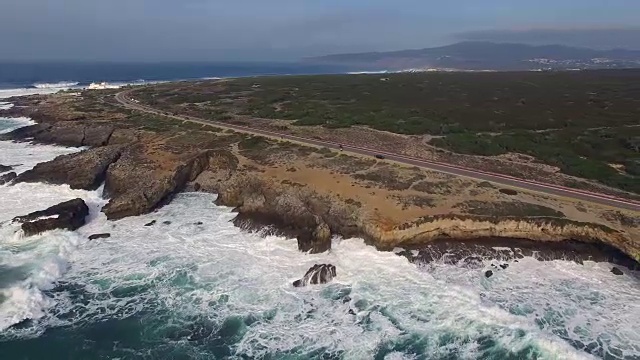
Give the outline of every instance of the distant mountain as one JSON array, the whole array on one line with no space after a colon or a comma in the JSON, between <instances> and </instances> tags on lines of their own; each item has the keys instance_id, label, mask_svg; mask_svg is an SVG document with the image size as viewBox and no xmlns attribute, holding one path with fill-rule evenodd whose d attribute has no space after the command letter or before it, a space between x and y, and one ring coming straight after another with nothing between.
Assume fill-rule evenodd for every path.
<instances>
[{"instance_id":1,"label":"distant mountain","mask_svg":"<svg viewBox=\"0 0 640 360\"><path fill-rule=\"evenodd\" d=\"M330 55L303 59L303 63L346 66L354 69L365 70L391 70L424 69L432 68L439 69L478 70L546 70L579 69L628 68L640 68L640 51L620 49L608 50L597 50L557 45L534 46L521 44L482 42L462 42L446 46L413 50Z\"/></svg>"}]
</instances>

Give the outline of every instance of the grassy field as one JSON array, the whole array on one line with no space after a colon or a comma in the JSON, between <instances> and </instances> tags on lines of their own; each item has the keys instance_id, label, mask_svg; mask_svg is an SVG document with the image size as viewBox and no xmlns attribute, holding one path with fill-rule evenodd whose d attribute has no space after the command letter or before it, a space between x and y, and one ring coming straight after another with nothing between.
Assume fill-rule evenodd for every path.
<instances>
[{"instance_id":1,"label":"grassy field","mask_svg":"<svg viewBox=\"0 0 640 360\"><path fill-rule=\"evenodd\" d=\"M170 84L147 88L136 94L146 103L166 109L223 122L237 116L290 120L294 125L312 125L336 128L364 125L375 129L410 135L432 134L431 144L460 154L497 155L513 152L528 154L547 164L559 167L564 173L598 181L604 184L640 194L640 70L540 73L533 72L509 73L419 73L368 75L339 75L245 78L220 83L204 82Z\"/></svg>"}]
</instances>

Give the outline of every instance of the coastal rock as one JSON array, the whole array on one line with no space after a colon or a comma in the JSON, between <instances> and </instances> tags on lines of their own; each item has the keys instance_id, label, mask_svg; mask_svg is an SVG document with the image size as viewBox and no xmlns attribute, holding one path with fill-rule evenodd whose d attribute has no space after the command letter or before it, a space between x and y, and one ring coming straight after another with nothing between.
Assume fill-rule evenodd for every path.
<instances>
[{"instance_id":1,"label":"coastal rock","mask_svg":"<svg viewBox=\"0 0 640 360\"><path fill-rule=\"evenodd\" d=\"M143 226L148 227L155 225L156 224L156 220L152 220L151 222L147 223Z\"/></svg>"},{"instance_id":2,"label":"coastal rock","mask_svg":"<svg viewBox=\"0 0 640 360\"><path fill-rule=\"evenodd\" d=\"M17 129L3 136L2 139L19 140L32 140L39 143L54 144L77 147L82 146L91 146L93 147L107 145L111 136L114 131L114 127L109 125L84 124L73 121L61 121L50 123L41 123Z\"/></svg>"},{"instance_id":3,"label":"coastal rock","mask_svg":"<svg viewBox=\"0 0 640 360\"><path fill-rule=\"evenodd\" d=\"M489 277L493 276L493 271L491 270L486 270L484 274L485 278L491 278Z\"/></svg>"},{"instance_id":4,"label":"coastal rock","mask_svg":"<svg viewBox=\"0 0 640 360\"><path fill-rule=\"evenodd\" d=\"M106 172L108 167L119 159L122 151L122 146L114 145L94 148L76 153L58 156L53 160L38 164L32 169L20 174L17 179L18 182L44 182L54 184L69 184L72 189L96 190L104 181Z\"/></svg>"},{"instance_id":5,"label":"coastal rock","mask_svg":"<svg viewBox=\"0 0 640 360\"><path fill-rule=\"evenodd\" d=\"M101 233L99 234L93 234L88 237L89 240L94 240L99 239L108 238L112 235L109 233Z\"/></svg>"},{"instance_id":6,"label":"coastal rock","mask_svg":"<svg viewBox=\"0 0 640 360\"><path fill-rule=\"evenodd\" d=\"M346 237L357 236L360 230L357 221L358 213L355 208L329 197L319 195L313 191L305 188L284 185L256 176L248 176L238 172L233 174L229 178L226 172L216 179L209 169L195 180L206 190L218 193L217 205L231 206L238 214L233 223L246 230L257 230L269 226L275 227L280 235L295 237L298 241L298 246L301 251L315 253L323 252L330 249L332 235L338 233Z\"/></svg>"},{"instance_id":7,"label":"coastal rock","mask_svg":"<svg viewBox=\"0 0 640 360\"><path fill-rule=\"evenodd\" d=\"M208 165L210 152L200 152L185 158L181 153L179 157L166 152L155 153L157 150L142 144L138 144L126 148L116 163L110 165L106 173L104 195L112 200L102 209L109 219L115 219L147 213L170 200L174 194L182 190L189 181L193 181Z\"/></svg>"},{"instance_id":8,"label":"coastal rock","mask_svg":"<svg viewBox=\"0 0 640 360\"><path fill-rule=\"evenodd\" d=\"M396 247L409 248L420 245L424 245L445 239L453 239L464 240L501 238L520 239L526 239L537 242L557 243L571 241L597 245L603 244L617 248L628 255L636 261L640 260L640 242L635 241L622 232L599 224L581 222L564 219L539 217L535 218L498 218L464 215L442 215L425 217L392 228L380 226L376 220L364 222L363 228L364 232L363 237L379 249L384 250L391 250Z\"/></svg>"},{"instance_id":9,"label":"coastal rock","mask_svg":"<svg viewBox=\"0 0 640 360\"><path fill-rule=\"evenodd\" d=\"M21 227L27 237L28 236L55 229L66 229L74 231L85 224L85 217L89 214L89 210L83 199L77 198L72 200L64 202L41 211L37 211L24 216L20 216L13 219L14 222L22 223Z\"/></svg>"},{"instance_id":10,"label":"coastal rock","mask_svg":"<svg viewBox=\"0 0 640 360\"><path fill-rule=\"evenodd\" d=\"M4 185L10 183L16 179L17 178L17 174L14 172L10 172L0 176L0 185Z\"/></svg>"},{"instance_id":11,"label":"coastal rock","mask_svg":"<svg viewBox=\"0 0 640 360\"><path fill-rule=\"evenodd\" d=\"M8 172L9 171L13 169L13 167L12 166L8 166L0 164L0 173Z\"/></svg>"},{"instance_id":12,"label":"coastal rock","mask_svg":"<svg viewBox=\"0 0 640 360\"><path fill-rule=\"evenodd\" d=\"M613 273L615 275L624 275L624 274L618 267L614 267L611 269L611 273Z\"/></svg>"},{"instance_id":13,"label":"coastal rock","mask_svg":"<svg viewBox=\"0 0 640 360\"><path fill-rule=\"evenodd\" d=\"M336 275L336 269L334 265L328 264L316 264L308 270L302 279L296 281L292 284L296 287L302 287L306 286L310 284L324 284L332 280Z\"/></svg>"}]
</instances>

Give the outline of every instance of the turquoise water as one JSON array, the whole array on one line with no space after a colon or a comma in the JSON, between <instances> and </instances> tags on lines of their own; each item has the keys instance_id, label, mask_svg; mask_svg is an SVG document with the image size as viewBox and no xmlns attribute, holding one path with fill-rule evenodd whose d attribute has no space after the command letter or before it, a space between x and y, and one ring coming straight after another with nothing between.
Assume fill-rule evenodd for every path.
<instances>
[{"instance_id":1,"label":"turquoise water","mask_svg":"<svg viewBox=\"0 0 640 360\"><path fill-rule=\"evenodd\" d=\"M4 359L352 359L640 359L640 290L637 272L614 277L608 264L586 263L582 265L564 261L540 262L527 257L486 279L483 274L491 262L478 269L437 263L419 267L394 254L375 251L359 239L335 240L332 252L312 255L298 253L295 240L242 232L229 222L234 216L230 209L216 206L212 194L186 193L155 213L109 222L98 210L106 202L95 192L70 190L67 186L22 184L0 187L0 353ZM76 232L54 231L25 239L10 218L79 196L92 208L88 224ZM0 164L19 164L17 171L24 171L36 163L75 149L0 142ZM315 263L334 263L339 276L330 284L295 289L291 284ZM88 241L88 234L110 232L111 238ZM154 219L154 226L143 226Z\"/></svg>"}]
</instances>

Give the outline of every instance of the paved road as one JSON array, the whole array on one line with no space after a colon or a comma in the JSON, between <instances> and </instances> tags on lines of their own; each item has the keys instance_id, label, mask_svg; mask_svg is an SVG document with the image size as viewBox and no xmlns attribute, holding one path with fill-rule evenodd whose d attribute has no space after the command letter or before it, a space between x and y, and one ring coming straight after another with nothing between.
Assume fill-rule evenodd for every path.
<instances>
[{"instance_id":1,"label":"paved road","mask_svg":"<svg viewBox=\"0 0 640 360\"><path fill-rule=\"evenodd\" d=\"M504 186L523 189L566 198L595 203L612 207L640 212L640 201L617 198L613 196L532 181L494 173L443 163L400 155L363 147L344 145L344 152L368 156L381 155L386 159L409 165L416 166L453 175L462 176L478 180L492 182ZM258 129L186 116L167 114L161 111L141 104L132 99L128 95L131 90L127 90L116 94L116 100L127 108L155 114L163 115L178 120L229 129L240 132L258 135L276 139L281 139L335 149L339 149L339 144L320 140L295 136L287 134Z\"/></svg>"}]
</instances>

